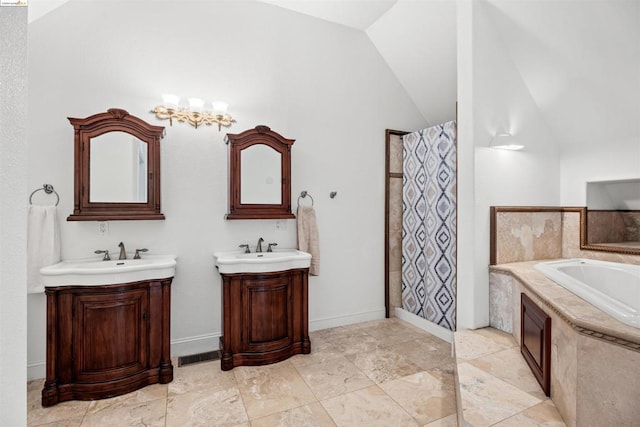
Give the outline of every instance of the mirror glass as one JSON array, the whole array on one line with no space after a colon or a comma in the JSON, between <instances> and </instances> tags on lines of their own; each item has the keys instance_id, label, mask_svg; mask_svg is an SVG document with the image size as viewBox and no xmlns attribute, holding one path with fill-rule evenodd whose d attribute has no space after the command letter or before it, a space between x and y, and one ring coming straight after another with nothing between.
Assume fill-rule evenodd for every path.
<instances>
[{"instance_id":1,"label":"mirror glass","mask_svg":"<svg viewBox=\"0 0 640 427\"><path fill-rule=\"evenodd\" d=\"M595 245L622 250L640 249L640 179L591 182L587 182L587 245Z\"/></svg>"},{"instance_id":2,"label":"mirror glass","mask_svg":"<svg viewBox=\"0 0 640 427\"><path fill-rule=\"evenodd\" d=\"M115 131L102 134L90 139L90 191L89 198L90 202L143 203L147 201L147 176L148 164L147 143L126 132Z\"/></svg>"},{"instance_id":3,"label":"mirror glass","mask_svg":"<svg viewBox=\"0 0 640 427\"><path fill-rule=\"evenodd\" d=\"M281 154L267 145L263 144L255 144L241 151L241 204L259 204L278 205L282 203L281 187L282 175L281 177L282 163Z\"/></svg>"}]
</instances>

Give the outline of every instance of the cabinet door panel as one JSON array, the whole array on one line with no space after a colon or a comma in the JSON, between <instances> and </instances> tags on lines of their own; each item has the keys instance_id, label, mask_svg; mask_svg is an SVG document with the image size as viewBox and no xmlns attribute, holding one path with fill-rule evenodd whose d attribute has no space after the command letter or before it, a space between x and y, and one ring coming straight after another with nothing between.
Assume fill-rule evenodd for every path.
<instances>
[{"instance_id":1,"label":"cabinet door panel","mask_svg":"<svg viewBox=\"0 0 640 427\"><path fill-rule=\"evenodd\" d=\"M286 276L259 280L245 280L243 302L246 306L244 320L246 327L241 328L248 333L244 340L245 348L250 351L267 351L281 348L290 345L292 341L292 305L290 278Z\"/></svg>"},{"instance_id":2,"label":"cabinet door panel","mask_svg":"<svg viewBox=\"0 0 640 427\"><path fill-rule=\"evenodd\" d=\"M76 295L74 306L76 317L74 327L74 362L77 381L98 381L101 377L108 378L130 375L146 368L148 351L147 323L148 309L148 291L143 288L129 291L114 293L106 297L102 295Z\"/></svg>"}]
</instances>

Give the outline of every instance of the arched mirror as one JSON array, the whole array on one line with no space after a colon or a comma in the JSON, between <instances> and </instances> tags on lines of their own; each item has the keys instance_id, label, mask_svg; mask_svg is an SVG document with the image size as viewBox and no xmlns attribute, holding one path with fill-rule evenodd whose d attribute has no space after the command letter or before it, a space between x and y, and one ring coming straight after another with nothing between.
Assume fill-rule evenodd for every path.
<instances>
[{"instance_id":1,"label":"arched mirror","mask_svg":"<svg viewBox=\"0 0 640 427\"><path fill-rule=\"evenodd\" d=\"M83 119L69 118L75 132L75 170L74 183L75 191L74 212L66 219L71 220L92 220L96 221L141 219L148 220L165 219L160 210L160 156L159 143L164 134L164 127L151 125L121 109L110 109L106 112L94 115Z\"/></svg>"},{"instance_id":2,"label":"arched mirror","mask_svg":"<svg viewBox=\"0 0 640 427\"><path fill-rule=\"evenodd\" d=\"M239 134L227 134L226 140L229 147L229 211L225 218L229 219L274 219L295 218L291 211L291 147L296 140L286 139L266 126L257 126L256 128L245 131Z\"/></svg>"}]
</instances>

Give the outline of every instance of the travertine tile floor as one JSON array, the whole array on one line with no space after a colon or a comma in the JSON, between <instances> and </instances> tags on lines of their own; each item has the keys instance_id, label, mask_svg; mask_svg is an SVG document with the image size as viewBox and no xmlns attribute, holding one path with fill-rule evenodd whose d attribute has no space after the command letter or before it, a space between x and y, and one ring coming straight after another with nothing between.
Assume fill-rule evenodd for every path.
<instances>
[{"instance_id":1,"label":"travertine tile floor","mask_svg":"<svg viewBox=\"0 0 640 427\"><path fill-rule=\"evenodd\" d=\"M455 347L461 406L465 422L470 426L479 427L534 427L538 426L553 427L567 427L554 404L543 392L521 354L519 345L511 335L493 328L481 329L455 332Z\"/></svg>"},{"instance_id":2,"label":"travertine tile floor","mask_svg":"<svg viewBox=\"0 0 640 427\"><path fill-rule=\"evenodd\" d=\"M449 344L403 321L393 318L311 332L312 350L311 355L299 355L277 364L258 367L239 367L227 372L221 371L219 361L203 363L174 368L174 380L170 384L149 386L124 396L91 402L74 401L61 403L50 408L41 408L40 395L43 381L31 381L28 386L28 425L69 426L317 426L413 426L446 427L457 426L454 383L454 362Z\"/></svg>"}]
</instances>

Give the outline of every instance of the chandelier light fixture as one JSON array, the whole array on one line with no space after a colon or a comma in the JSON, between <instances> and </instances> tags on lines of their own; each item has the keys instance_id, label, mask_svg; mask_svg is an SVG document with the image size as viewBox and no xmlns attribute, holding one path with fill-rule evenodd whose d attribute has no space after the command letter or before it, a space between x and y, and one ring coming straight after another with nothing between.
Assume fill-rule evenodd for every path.
<instances>
[{"instance_id":1,"label":"chandelier light fixture","mask_svg":"<svg viewBox=\"0 0 640 427\"><path fill-rule=\"evenodd\" d=\"M227 112L228 104L223 102L215 101L205 106L204 100L197 98L188 98L189 108L181 108L179 105L180 98L172 94L163 94L163 105L158 106L151 111L159 119L164 120L168 119L172 127L174 119L180 122L186 122L197 128L202 125L211 125L215 123L218 125L219 132L222 126L228 127L235 121Z\"/></svg>"}]
</instances>

